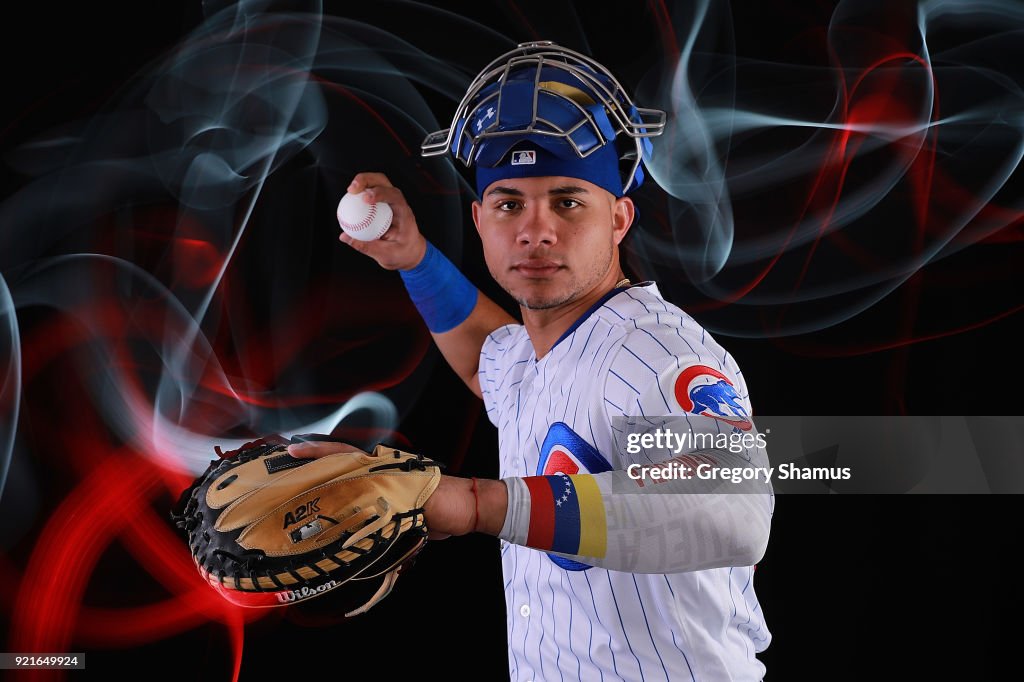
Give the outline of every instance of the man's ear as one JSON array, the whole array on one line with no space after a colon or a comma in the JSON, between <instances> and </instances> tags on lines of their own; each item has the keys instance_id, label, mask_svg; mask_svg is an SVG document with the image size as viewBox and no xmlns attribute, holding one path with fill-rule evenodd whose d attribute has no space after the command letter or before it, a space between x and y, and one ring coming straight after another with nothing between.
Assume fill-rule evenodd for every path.
<instances>
[{"instance_id":1,"label":"man's ear","mask_svg":"<svg viewBox=\"0 0 1024 682\"><path fill-rule=\"evenodd\" d=\"M616 198L613 208L613 237L616 245L620 244L625 237L634 222L635 214L635 206L631 198L627 197Z\"/></svg>"},{"instance_id":2,"label":"man's ear","mask_svg":"<svg viewBox=\"0 0 1024 682\"><path fill-rule=\"evenodd\" d=\"M477 230L478 234L480 234L480 212L482 208L482 203L479 201L474 201L471 206L472 210L472 217Z\"/></svg>"}]
</instances>

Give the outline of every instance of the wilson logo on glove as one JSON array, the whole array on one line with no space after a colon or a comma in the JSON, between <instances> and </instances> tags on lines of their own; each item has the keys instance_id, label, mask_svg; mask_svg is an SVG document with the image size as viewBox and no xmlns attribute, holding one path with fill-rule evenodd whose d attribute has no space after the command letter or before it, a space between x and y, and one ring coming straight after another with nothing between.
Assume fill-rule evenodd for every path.
<instances>
[{"instance_id":1,"label":"wilson logo on glove","mask_svg":"<svg viewBox=\"0 0 1024 682\"><path fill-rule=\"evenodd\" d=\"M315 589L311 589L304 587L300 590L282 592L277 595L279 602L283 604L298 601L317 596L338 586L335 581L331 581L322 585Z\"/></svg>"},{"instance_id":2,"label":"wilson logo on glove","mask_svg":"<svg viewBox=\"0 0 1024 682\"><path fill-rule=\"evenodd\" d=\"M316 458L292 458L287 452L288 440L275 436L247 444L235 451L222 453L181 496L171 518L186 532L190 550L201 576L227 600L246 607L272 607L290 604L331 593L343 602L335 607L349 617L366 611L389 593L403 567L409 564L428 539L422 506L440 483L440 464L423 457L378 445L372 454L359 451L343 451ZM332 437L315 435L295 439L291 442L314 440L333 441ZM303 525L287 530L303 520Z\"/></svg>"}]
</instances>

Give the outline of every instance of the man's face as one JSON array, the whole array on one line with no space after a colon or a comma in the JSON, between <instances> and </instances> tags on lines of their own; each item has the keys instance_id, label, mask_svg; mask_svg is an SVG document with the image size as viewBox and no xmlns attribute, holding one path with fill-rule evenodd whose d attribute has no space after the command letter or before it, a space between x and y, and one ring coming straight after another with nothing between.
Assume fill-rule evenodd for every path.
<instances>
[{"instance_id":1,"label":"man's face","mask_svg":"<svg viewBox=\"0 0 1024 682\"><path fill-rule=\"evenodd\" d=\"M587 294L618 270L618 246L632 223L634 211L631 199L617 199L603 188L583 180L565 177L540 177L502 180L489 185L481 200L473 204L473 216L482 241L486 262L492 277L523 307L536 310L555 308L574 301Z\"/></svg>"}]
</instances>

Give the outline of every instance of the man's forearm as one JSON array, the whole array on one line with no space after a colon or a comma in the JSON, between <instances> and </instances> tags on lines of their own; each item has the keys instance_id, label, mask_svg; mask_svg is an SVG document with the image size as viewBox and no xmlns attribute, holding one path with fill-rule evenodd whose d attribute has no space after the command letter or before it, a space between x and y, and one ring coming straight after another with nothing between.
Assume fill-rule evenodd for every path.
<instances>
[{"instance_id":1,"label":"man's forearm","mask_svg":"<svg viewBox=\"0 0 1024 682\"><path fill-rule=\"evenodd\" d=\"M477 374L481 349L488 335L496 329L507 324L515 324L516 320L478 290L477 300L472 312L468 318L451 330L439 333L432 333L434 340L445 359L454 371L479 398L481 394Z\"/></svg>"},{"instance_id":2,"label":"man's forearm","mask_svg":"<svg viewBox=\"0 0 1024 682\"><path fill-rule=\"evenodd\" d=\"M714 490L706 486L669 485L665 491L648 490L644 493L612 492L611 479L618 476L626 484L623 470L592 475L516 478L505 480L476 479L476 491L473 479L444 476L424 507L427 527L433 536L462 535L475 531L497 536L511 543L548 551L608 569L641 573L673 573L728 566L749 566L760 560L768 540L772 508L770 484L753 482L738 487L737 491ZM564 499L559 511L534 508L551 502L552 492L531 500L533 486L563 485L565 498L586 497L581 485L591 485L596 497L583 501ZM551 543L554 527L564 524L562 535L580 543L574 549ZM570 528L570 524L583 522L589 527ZM562 509L568 510L566 518L560 516ZM583 508L597 504L599 510Z\"/></svg>"},{"instance_id":3,"label":"man's forearm","mask_svg":"<svg viewBox=\"0 0 1024 682\"><path fill-rule=\"evenodd\" d=\"M673 573L729 566L749 566L760 560L767 544L773 507L772 490L769 481L742 478L734 484L691 478L644 485L624 470L614 470L598 474L541 476L506 479L507 519L498 536L511 543L563 555L601 568L639 573ZM733 453L707 450L706 460L717 462L708 470L745 469L751 465Z\"/></svg>"},{"instance_id":4,"label":"man's forearm","mask_svg":"<svg viewBox=\"0 0 1024 682\"><path fill-rule=\"evenodd\" d=\"M400 271L403 282L412 300L449 365L477 396L481 396L477 371L480 353L487 335L503 325L515 323L514 319L481 292L433 245L423 239L424 250L412 268Z\"/></svg>"},{"instance_id":5,"label":"man's forearm","mask_svg":"<svg viewBox=\"0 0 1024 682\"><path fill-rule=\"evenodd\" d=\"M507 493L505 484L502 480L479 479L474 479L449 476L442 476L437 488L423 506L427 527L432 534L447 535L463 535L475 531L497 536L505 520L507 507Z\"/></svg>"}]
</instances>

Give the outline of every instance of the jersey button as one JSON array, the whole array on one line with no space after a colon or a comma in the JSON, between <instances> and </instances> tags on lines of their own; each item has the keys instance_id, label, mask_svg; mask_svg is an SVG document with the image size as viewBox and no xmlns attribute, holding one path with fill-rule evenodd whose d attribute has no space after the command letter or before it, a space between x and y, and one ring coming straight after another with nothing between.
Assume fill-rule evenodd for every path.
<instances>
[{"instance_id":1,"label":"jersey button","mask_svg":"<svg viewBox=\"0 0 1024 682\"><path fill-rule=\"evenodd\" d=\"M522 617L527 617L530 615L531 611L529 606L527 605L522 605L520 609L520 613Z\"/></svg>"}]
</instances>

